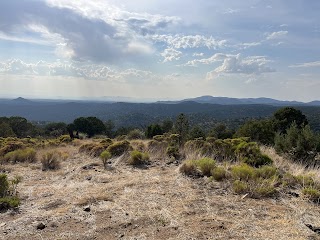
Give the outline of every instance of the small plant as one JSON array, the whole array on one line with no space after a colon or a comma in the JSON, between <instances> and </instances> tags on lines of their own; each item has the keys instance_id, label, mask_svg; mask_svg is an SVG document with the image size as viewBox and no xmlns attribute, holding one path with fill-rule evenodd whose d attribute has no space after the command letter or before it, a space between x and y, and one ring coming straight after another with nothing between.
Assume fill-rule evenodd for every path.
<instances>
[{"instance_id":1,"label":"small plant","mask_svg":"<svg viewBox=\"0 0 320 240\"><path fill-rule=\"evenodd\" d=\"M278 173L277 168L276 168L272 166L263 166L259 168L256 171L256 176L261 178L266 179L271 178L278 175Z\"/></svg>"},{"instance_id":2,"label":"small plant","mask_svg":"<svg viewBox=\"0 0 320 240\"><path fill-rule=\"evenodd\" d=\"M111 153L108 151L107 150L103 151L100 155L101 160L102 160L104 167L106 170L108 160L112 157Z\"/></svg>"},{"instance_id":3,"label":"small plant","mask_svg":"<svg viewBox=\"0 0 320 240\"><path fill-rule=\"evenodd\" d=\"M215 167L215 168L211 170L211 176L212 176L214 180L219 181L220 181L224 180L227 176L227 171L222 167Z\"/></svg>"},{"instance_id":4,"label":"small plant","mask_svg":"<svg viewBox=\"0 0 320 240\"><path fill-rule=\"evenodd\" d=\"M204 158L195 161L196 166L198 167L204 176L210 177L211 176L211 172L216 166L216 161L210 158Z\"/></svg>"},{"instance_id":5,"label":"small plant","mask_svg":"<svg viewBox=\"0 0 320 240\"><path fill-rule=\"evenodd\" d=\"M247 181L253 178L254 178L255 174L255 169L252 167L246 164L240 164L242 165L237 165L232 167L231 170L231 174L234 179Z\"/></svg>"},{"instance_id":6,"label":"small plant","mask_svg":"<svg viewBox=\"0 0 320 240\"><path fill-rule=\"evenodd\" d=\"M232 185L233 191L238 194L246 193L247 192L249 188L248 189L248 185L247 183L240 180L235 180Z\"/></svg>"},{"instance_id":7,"label":"small plant","mask_svg":"<svg viewBox=\"0 0 320 240\"><path fill-rule=\"evenodd\" d=\"M37 160L36 155L36 151L32 148L28 148L24 149L20 149L10 152L9 152L4 156L2 161L7 162L15 163L20 162L27 162L31 163L36 161Z\"/></svg>"},{"instance_id":8,"label":"small plant","mask_svg":"<svg viewBox=\"0 0 320 240\"><path fill-rule=\"evenodd\" d=\"M117 142L116 142L109 146L107 149L111 154L113 157L118 156L120 156L129 151L133 149L132 148L129 142L125 140Z\"/></svg>"},{"instance_id":9,"label":"small plant","mask_svg":"<svg viewBox=\"0 0 320 240\"><path fill-rule=\"evenodd\" d=\"M169 146L166 151L167 156L171 158L174 158L176 160L180 158L179 147L177 146Z\"/></svg>"},{"instance_id":10,"label":"small plant","mask_svg":"<svg viewBox=\"0 0 320 240\"><path fill-rule=\"evenodd\" d=\"M128 160L128 164L135 166L144 164L148 162L149 160L149 155L147 153L143 153L136 150L132 151L130 155L130 159Z\"/></svg>"},{"instance_id":11,"label":"small plant","mask_svg":"<svg viewBox=\"0 0 320 240\"><path fill-rule=\"evenodd\" d=\"M54 151L51 151L44 154L43 155L41 159L42 166L42 170L45 171L52 170L56 170L60 168L60 163L59 158L60 160L60 155L59 153Z\"/></svg>"},{"instance_id":12,"label":"small plant","mask_svg":"<svg viewBox=\"0 0 320 240\"><path fill-rule=\"evenodd\" d=\"M11 182L7 180L7 175L3 174L0 174L0 211L9 209L10 208L16 208L19 206L20 202L19 198L16 195L16 188L18 183L20 182L21 178L17 177L13 180Z\"/></svg>"},{"instance_id":13,"label":"small plant","mask_svg":"<svg viewBox=\"0 0 320 240\"><path fill-rule=\"evenodd\" d=\"M311 187L307 187L302 190L303 195L304 195L310 200L314 202L319 203L320 201L320 191L318 189Z\"/></svg>"},{"instance_id":14,"label":"small plant","mask_svg":"<svg viewBox=\"0 0 320 240\"><path fill-rule=\"evenodd\" d=\"M198 170L194 160L189 160L187 161L186 161L180 166L179 171L183 174L190 177L194 176L197 177L201 175Z\"/></svg>"}]
</instances>

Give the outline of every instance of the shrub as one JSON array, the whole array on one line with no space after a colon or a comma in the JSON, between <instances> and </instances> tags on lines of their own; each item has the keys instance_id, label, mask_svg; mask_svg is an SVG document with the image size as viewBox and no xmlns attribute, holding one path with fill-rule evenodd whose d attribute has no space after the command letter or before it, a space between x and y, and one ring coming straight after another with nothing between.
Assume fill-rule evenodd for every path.
<instances>
[{"instance_id":1,"label":"shrub","mask_svg":"<svg viewBox=\"0 0 320 240\"><path fill-rule=\"evenodd\" d=\"M51 151L42 155L41 160L42 166L42 170L45 171L52 170L56 170L60 168L60 163L59 158L60 160L60 156L59 152Z\"/></svg>"},{"instance_id":2,"label":"shrub","mask_svg":"<svg viewBox=\"0 0 320 240\"><path fill-rule=\"evenodd\" d=\"M234 166L231 168L231 172L232 176L234 179L247 181L253 178L254 178L255 174L255 169L252 167L246 164L242 164L240 165Z\"/></svg>"},{"instance_id":3,"label":"shrub","mask_svg":"<svg viewBox=\"0 0 320 240\"><path fill-rule=\"evenodd\" d=\"M136 166L137 165L141 165L147 163L149 159L149 155L147 153L143 153L136 150L135 150L133 151L132 151L130 155L130 159L128 160L128 164Z\"/></svg>"},{"instance_id":4,"label":"shrub","mask_svg":"<svg viewBox=\"0 0 320 240\"><path fill-rule=\"evenodd\" d=\"M277 168L276 168L272 166L263 166L259 168L256 171L256 176L261 178L266 179L271 178L278 175L278 173Z\"/></svg>"},{"instance_id":5,"label":"shrub","mask_svg":"<svg viewBox=\"0 0 320 240\"><path fill-rule=\"evenodd\" d=\"M232 185L233 191L238 194L241 194L247 192L249 188L248 189L248 184L245 182L240 181L242 180L235 180Z\"/></svg>"},{"instance_id":6,"label":"shrub","mask_svg":"<svg viewBox=\"0 0 320 240\"><path fill-rule=\"evenodd\" d=\"M303 195L304 195L310 200L314 202L315 202L319 203L320 201L320 191L318 189L311 187L307 187L302 190Z\"/></svg>"},{"instance_id":7,"label":"shrub","mask_svg":"<svg viewBox=\"0 0 320 240\"><path fill-rule=\"evenodd\" d=\"M204 159L196 160L195 163L198 168L199 168L203 175L208 177L211 176L211 172L216 166L216 161L210 158L202 158Z\"/></svg>"},{"instance_id":8,"label":"shrub","mask_svg":"<svg viewBox=\"0 0 320 240\"><path fill-rule=\"evenodd\" d=\"M7 175L3 174L0 174L0 211L5 210L11 208L15 208L19 206L20 202L19 198L16 195L15 197L16 191L16 187L19 182L20 182L20 178L16 178L10 183L7 178Z\"/></svg>"},{"instance_id":9,"label":"shrub","mask_svg":"<svg viewBox=\"0 0 320 240\"><path fill-rule=\"evenodd\" d=\"M176 160L180 158L179 147L177 146L170 146L166 149L166 153L168 157L173 158Z\"/></svg>"},{"instance_id":10,"label":"shrub","mask_svg":"<svg viewBox=\"0 0 320 240\"><path fill-rule=\"evenodd\" d=\"M58 138L58 139L60 143L68 143L72 142L72 140L69 135L63 135Z\"/></svg>"},{"instance_id":11,"label":"shrub","mask_svg":"<svg viewBox=\"0 0 320 240\"><path fill-rule=\"evenodd\" d=\"M265 197L269 197L273 196L276 192L276 190L274 186L274 181L271 179L260 179L256 182L252 183L253 185L253 186L251 190L251 196L257 198Z\"/></svg>"},{"instance_id":12,"label":"shrub","mask_svg":"<svg viewBox=\"0 0 320 240\"><path fill-rule=\"evenodd\" d=\"M79 152L82 153L90 153L93 148L97 146L97 144L93 143L87 143L89 144L85 144L81 146L80 145Z\"/></svg>"},{"instance_id":13,"label":"shrub","mask_svg":"<svg viewBox=\"0 0 320 240\"><path fill-rule=\"evenodd\" d=\"M116 142L110 145L107 149L111 154L113 157L116 156L120 156L125 153L131 150L132 150L132 148L129 142L125 140L117 142Z\"/></svg>"},{"instance_id":14,"label":"shrub","mask_svg":"<svg viewBox=\"0 0 320 240\"><path fill-rule=\"evenodd\" d=\"M107 150L103 151L100 155L101 160L102 160L105 170L107 165L108 160L112 157L111 153L108 151Z\"/></svg>"},{"instance_id":15,"label":"shrub","mask_svg":"<svg viewBox=\"0 0 320 240\"><path fill-rule=\"evenodd\" d=\"M227 176L227 171L222 167L216 167L212 169L211 172L211 176L212 176L214 180L219 181L220 181L224 180Z\"/></svg>"},{"instance_id":16,"label":"shrub","mask_svg":"<svg viewBox=\"0 0 320 240\"><path fill-rule=\"evenodd\" d=\"M7 179L7 175L5 174L0 174L0 197L2 197L6 196L7 193L9 188L9 183Z\"/></svg>"},{"instance_id":17,"label":"shrub","mask_svg":"<svg viewBox=\"0 0 320 240\"><path fill-rule=\"evenodd\" d=\"M144 139L145 137L145 133L142 131L138 129L133 129L135 130L131 130L127 135L127 139L131 140L136 139Z\"/></svg>"},{"instance_id":18,"label":"shrub","mask_svg":"<svg viewBox=\"0 0 320 240\"><path fill-rule=\"evenodd\" d=\"M7 142L0 150L0 156L3 156L8 153L16 150L25 148L26 147L24 143L13 140L12 142Z\"/></svg>"},{"instance_id":19,"label":"shrub","mask_svg":"<svg viewBox=\"0 0 320 240\"><path fill-rule=\"evenodd\" d=\"M6 162L16 163L17 162L27 162L31 163L36 161L36 151L32 148L28 148L24 149L21 149L13 151L8 153L3 157L3 161Z\"/></svg>"},{"instance_id":20,"label":"shrub","mask_svg":"<svg viewBox=\"0 0 320 240\"><path fill-rule=\"evenodd\" d=\"M179 171L183 174L190 177L192 176L196 176L197 177L201 175L198 170L196 165L193 160L189 160L187 161L186 161L180 166Z\"/></svg>"}]
</instances>

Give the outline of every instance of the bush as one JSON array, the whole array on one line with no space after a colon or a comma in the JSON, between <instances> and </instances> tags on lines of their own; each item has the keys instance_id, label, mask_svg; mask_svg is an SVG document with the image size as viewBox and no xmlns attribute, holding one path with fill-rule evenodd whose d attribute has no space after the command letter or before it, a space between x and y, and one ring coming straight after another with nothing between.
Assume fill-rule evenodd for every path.
<instances>
[{"instance_id":1,"label":"bush","mask_svg":"<svg viewBox=\"0 0 320 240\"><path fill-rule=\"evenodd\" d=\"M131 140L136 139L144 139L145 137L145 133L142 131L138 129L133 129L135 130L131 130L127 135L127 139Z\"/></svg>"},{"instance_id":2,"label":"bush","mask_svg":"<svg viewBox=\"0 0 320 240\"><path fill-rule=\"evenodd\" d=\"M3 158L3 161L6 162L16 163L19 162L27 162L32 163L36 161L37 160L36 155L36 151L32 148L25 148L27 149L22 149L16 150L12 152L7 153Z\"/></svg>"},{"instance_id":3,"label":"bush","mask_svg":"<svg viewBox=\"0 0 320 240\"><path fill-rule=\"evenodd\" d=\"M128 160L128 164L133 165L135 166L144 164L148 162L149 160L149 155L147 153L143 153L136 150L135 150L133 151L132 151L130 155L130 159Z\"/></svg>"},{"instance_id":4,"label":"bush","mask_svg":"<svg viewBox=\"0 0 320 240\"><path fill-rule=\"evenodd\" d=\"M0 157L3 156L8 153L19 149L24 149L26 147L24 143L13 140L14 141L5 143L5 147L4 145L0 150Z\"/></svg>"},{"instance_id":5,"label":"bush","mask_svg":"<svg viewBox=\"0 0 320 240\"><path fill-rule=\"evenodd\" d=\"M266 179L271 178L275 176L278 176L278 172L277 168L276 168L272 166L263 166L259 168L256 171L256 176L260 178Z\"/></svg>"},{"instance_id":6,"label":"bush","mask_svg":"<svg viewBox=\"0 0 320 240\"><path fill-rule=\"evenodd\" d=\"M320 201L320 191L318 189L311 187L307 187L302 190L303 195L304 195L310 200L314 202L319 203Z\"/></svg>"},{"instance_id":7,"label":"bush","mask_svg":"<svg viewBox=\"0 0 320 240\"><path fill-rule=\"evenodd\" d=\"M107 149L110 152L113 157L118 156L120 156L129 151L133 149L132 148L129 142L125 140L117 142L116 142L110 145Z\"/></svg>"},{"instance_id":8,"label":"bush","mask_svg":"<svg viewBox=\"0 0 320 240\"><path fill-rule=\"evenodd\" d=\"M100 155L101 160L102 160L105 170L107 165L108 160L112 157L111 153L108 151L107 150L103 151Z\"/></svg>"},{"instance_id":9,"label":"bush","mask_svg":"<svg viewBox=\"0 0 320 240\"><path fill-rule=\"evenodd\" d=\"M252 167L246 164L240 164L242 165L237 165L232 167L231 170L231 174L234 179L240 180L247 181L254 178L255 174L255 169Z\"/></svg>"},{"instance_id":10,"label":"bush","mask_svg":"<svg viewBox=\"0 0 320 240\"><path fill-rule=\"evenodd\" d=\"M60 168L60 163L59 158L60 160L60 154L59 152L51 151L42 155L41 160L42 166L42 170L45 171L52 170L56 170Z\"/></svg>"},{"instance_id":11,"label":"bush","mask_svg":"<svg viewBox=\"0 0 320 240\"><path fill-rule=\"evenodd\" d=\"M7 177L8 176L4 174L0 174L0 211L5 210L11 208L16 208L19 206L20 202L19 198L16 195L15 197L16 191L16 187L19 182L20 182L20 178L16 178L10 182L8 181Z\"/></svg>"},{"instance_id":12,"label":"bush","mask_svg":"<svg viewBox=\"0 0 320 240\"><path fill-rule=\"evenodd\" d=\"M235 180L232 185L233 191L238 194L246 193L247 192L249 188L248 189L248 184L245 182L240 181L242 180Z\"/></svg>"},{"instance_id":13,"label":"bush","mask_svg":"<svg viewBox=\"0 0 320 240\"><path fill-rule=\"evenodd\" d=\"M187 176L192 177L192 176L197 177L201 176L200 172L198 170L196 165L193 160L190 160L186 161L180 166L179 171L183 174Z\"/></svg>"},{"instance_id":14,"label":"bush","mask_svg":"<svg viewBox=\"0 0 320 240\"><path fill-rule=\"evenodd\" d=\"M220 181L224 180L227 176L227 171L222 167L216 167L212 169L211 172L211 176L212 176L214 180L219 181Z\"/></svg>"},{"instance_id":15,"label":"bush","mask_svg":"<svg viewBox=\"0 0 320 240\"><path fill-rule=\"evenodd\" d=\"M256 183L252 183L253 185L253 186L250 193L252 197L258 198L265 197L269 197L273 196L276 192L276 190L274 186L274 181L271 179L259 179Z\"/></svg>"},{"instance_id":16,"label":"bush","mask_svg":"<svg viewBox=\"0 0 320 240\"><path fill-rule=\"evenodd\" d=\"M169 146L166 151L167 156L171 158L174 158L176 160L180 158L179 147L175 146Z\"/></svg>"},{"instance_id":17,"label":"bush","mask_svg":"<svg viewBox=\"0 0 320 240\"><path fill-rule=\"evenodd\" d=\"M195 163L196 165L200 170L204 176L210 177L211 176L211 172L216 166L216 161L210 158L202 158L204 159L196 160Z\"/></svg>"}]
</instances>

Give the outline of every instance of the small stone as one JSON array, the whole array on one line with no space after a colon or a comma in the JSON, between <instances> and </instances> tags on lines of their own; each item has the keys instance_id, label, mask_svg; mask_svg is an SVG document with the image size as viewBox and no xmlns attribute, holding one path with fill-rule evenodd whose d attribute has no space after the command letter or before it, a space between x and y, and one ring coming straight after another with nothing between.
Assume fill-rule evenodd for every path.
<instances>
[{"instance_id":1,"label":"small stone","mask_svg":"<svg viewBox=\"0 0 320 240\"><path fill-rule=\"evenodd\" d=\"M87 175L86 180L90 181L92 178L92 176L88 176Z\"/></svg>"},{"instance_id":2,"label":"small stone","mask_svg":"<svg viewBox=\"0 0 320 240\"><path fill-rule=\"evenodd\" d=\"M91 211L90 207L85 207L83 210L86 212L90 212Z\"/></svg>"},{"instance_id":3,"label":"small stone","mask_svg":"<svg viewBox=\"0 0 320 240\"><path fill-rule=\"evenodd\" d=\"M44 223L40 223L35 227L39 230L44 230L42 229L46 228L46 225L42 224Z\"/></svg>"},{"instance_id":4,"label":"small stone","mask_svg":"<svg viewBox=\"0 0 320 240\"><path fill-rule=\"evenodd\" d=\"M5 226L7 224L5 223L1 223L0 226L1 227Z\"/></svg>"}]
</instances>

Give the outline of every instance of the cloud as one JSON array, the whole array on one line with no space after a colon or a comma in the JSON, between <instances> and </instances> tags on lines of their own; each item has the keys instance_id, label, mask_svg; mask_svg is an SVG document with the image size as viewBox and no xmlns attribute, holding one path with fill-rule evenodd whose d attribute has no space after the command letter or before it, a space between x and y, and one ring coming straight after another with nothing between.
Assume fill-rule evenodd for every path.
<instances>
[{"instance_id":1,"label":"cloud","mask_svg":"<svg viewBox=\"0 0 320 240\"><path fill-rule=\"evenodd\" d=\"M203 57L204 55L204 53L200 52L202 53L193 53L193 55L191 56L196 57Z\"/></svg>"},{"instance_id":2,"label":"cloud","mask_svg":"<svg viewBox=\"0 0 320 240\"><path fill-rule=\"evenodd\" d=\"M217 74L240 74L253 75L257 75L265 73L275 72L275 69L272 68L266 65L271 61L266 59L266 57L262 56L252 56L244 58L242 58L240 54L236 54L238 55L225 55L222 64L216 68L212 71L207 73L207 78L210 79L214 78ZM224 57L220 54L220 58Z\"/></svg>"},{"instance_id":3,"label":"cloud","mask_svg":"<svg viewBox=\"0 0 320 240\"><path fill-rule=\"evenodd\" d=\"M313 62L309 62L293 65L292 65L288 67L295 68L299 68L314 67L320 67L320 61L317 61Z\"/></svg>"},{"instance_id":4,"label":"cloud","mask_svg":"<svg viewBox=\"0 0 320 240\"><path fill-rule=\"evenodd\" d=\"M182 52L174 49L172 48L168 48L164 50L161 54L162 58L163 56L164 58L163 62L170 62L174 60L179 60L182 54Z\"/></svg>"},{"instance_id":5,"label":"cloud","mask_svg":"<svg viewBox=\"0 0 320 240\"><path fill-rule=\"evenodd\" d=\"M284 38L286 35L287 37L288 31L276 31L278 32L274 32L266 34L267 35L266 38L268 40L272 40Z\"/></svg>"},{"instance_id":6,"label":"cloud","mask_svg":"<svg viewBox=\"0 0 320 240\"><path fill-rule=\"evenodd\" d=\"M205 47L209 49L215 49L224 47L226 44L226 40L217 40L212 37L212 36L208 37L201 35L160 35L154 34L156 35L150 35L147 37L155 42L161 42L165 43L170 47L178 49L182 49L195 48Z\"/></svg>"},{"instance_id":7,"label":"cloud","mask_svg":"<svg viewBox=\"0 0 320 240\"><path fill-rule=\"evenodd\" d=\"M236 56L238 55L230 55L221 53L217 53L215 54L209 58L199 59L195 59L187 62L184 66L197 66L199 64L206 64L206 65L214 63L214 62L223 61L224 59Z\"/></svg>"}]
</instances>

